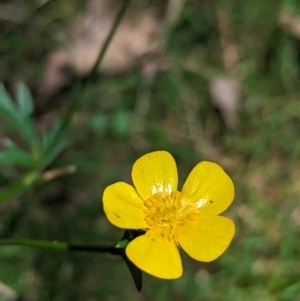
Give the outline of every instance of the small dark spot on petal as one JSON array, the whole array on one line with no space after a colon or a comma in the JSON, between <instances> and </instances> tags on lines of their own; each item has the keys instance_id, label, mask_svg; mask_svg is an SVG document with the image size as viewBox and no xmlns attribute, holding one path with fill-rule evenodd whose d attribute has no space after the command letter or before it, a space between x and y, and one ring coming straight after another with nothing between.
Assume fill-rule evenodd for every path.
<instances>
[{"instance_id":1,"label":"small dark spot on petal","mask_svg":"<svg viewBox=\"0 0 300 301\"><path fill-rule=\"evenodd\" d=\"M208 201L212 204L213 202L213 200Z\"/></svg>"},{"instance_id":2,"label":"small dark spot on petal","mask_svg":"<svg viewBox=\"0 0 300 301\"><path fill-rule=\"evenodd\" d=\"M120 216L118 214L114 213L113 214L118 218L120 218Z\"/></svg>"}]
</instances>

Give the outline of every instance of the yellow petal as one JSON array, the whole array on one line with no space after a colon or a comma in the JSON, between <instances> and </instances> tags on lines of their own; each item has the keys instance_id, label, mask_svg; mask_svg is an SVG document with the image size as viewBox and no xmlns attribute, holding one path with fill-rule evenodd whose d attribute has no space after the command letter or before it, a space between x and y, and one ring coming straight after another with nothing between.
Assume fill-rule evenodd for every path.
<instances>
[{"instance_id":1,"label":"yellow petal","mask_svg":"<svg viewBox=\"0 0 300 301\"><path fill-rule=\"evenodd\" d=\"M114 184L107 187L104 192L103 197L103 201L104 211L109 221L116 226L121 228L128 229L141 229L146 228L146 224L144 220L144 216L143 211L144 207L143 205L143 201L132 186L123 182L119 182Z\"/></svg>"},{"instance_id":2,"label":"yellow petal","mask_svg":"<svg viewBox=\"0 0 300 301\"><path fill-rule=\"evenodd\" d=\"M166 192L170 194L173 191L177 190L178 178L176 164L174 159L168 152L164 151L156 151L145 155L140 158L134 163L132 171L132 179L135 186L140 196L145 200L156 193L161 192Z\"/></svg>"},{"instance_id":3,"label":"yellow petal","mask_svg":"<svg viewBox=\"0 0 300 301\"><path fill-rule=\"evenodd\" d=\"M225 211L232 202L234 198L234 186L232 181L220 166L214 163L205 161L196 165L189 175L182 189L182 198L195 203L199 209L199 214L210 215L217 215Z\"/></svg>"},{"instance_id":4,"label":"yellow petal","mask_svg":"<svg viewBox=\"0 0 300 301\"><path fill-rule=\"evenodd\" d=\"M153 231L150 230L144 235L138 237L131 242L129 244L126 249L126 254L129 259L139 268L144 271L156 277L166 279L174 279L179 278L182 274L182 265L180 255L177 247L174 242L163 241L160 237L155 237Z\"/></svg>"},{"instance_id":5,"label":"yellow petal","mask_svg":"<svg viewBox=\"0 0 300 301\"><path fill-rule=\"evenodd\" d=\"M234 223L229 219L225 217L221 216L203 216L194 224L188 224L176 227L176 236L178 240L180 245L183 249L186 252L193 258L200 261L207 262L214 260L218 257L226 250L230 243L234 235L235 229Z\"/></svg>"}]
</instances>

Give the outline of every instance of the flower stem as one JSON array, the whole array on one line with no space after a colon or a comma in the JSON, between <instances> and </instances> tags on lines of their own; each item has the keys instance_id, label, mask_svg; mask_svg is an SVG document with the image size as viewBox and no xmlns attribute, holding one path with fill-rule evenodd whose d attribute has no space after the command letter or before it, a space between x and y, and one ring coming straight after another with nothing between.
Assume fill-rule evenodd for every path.
<instances>
[{"instance_id":1,"label":"flower stem","mask_svg":"<svg viewBox=\"0 0 300 301\"><path fill-rule=\"evenodd\" d=\"M108 253L120 255L123 254L124 248L119 248L114 245L88 245L70 244L63 242L54 241L52 242L39 240L23 239L0 239L0 246L16 245L23 246L53 250L58 251L78 251L93 252Z\"/></svg>"},{"instance_id":2,"label":"flower stem","mask_svg":"<svg viewBox=\"0 0 300 301\"><path fill-rule=\"evenodd\" d=\"M46 249L50 249L58 251L68 251L68 244L66 243L55 241L52 242L39 240L23 239L0 239L0 246L9 245L15 245L26 246L30 247Z\"/></svg>"},{"instance_id":3,"label":"flower stem","mask_svg":"<svg viewBox=\"0 0 300 301\"><path fill-rule=\"evenodd\" d=\"M68 250L71 251L75 251L94 252L107 253L116 254L121 254L121 249L117 249L113 244L113 246L97 245L75 245L69 244L68 246Z\"/></svg>"}]
</instances>

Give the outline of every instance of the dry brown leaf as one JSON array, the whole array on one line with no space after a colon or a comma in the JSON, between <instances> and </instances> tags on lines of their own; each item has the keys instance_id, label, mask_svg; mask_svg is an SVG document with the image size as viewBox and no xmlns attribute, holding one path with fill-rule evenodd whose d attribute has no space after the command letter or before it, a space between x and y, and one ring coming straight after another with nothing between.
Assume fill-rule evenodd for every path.
<instances>
[{"instance_id":1,"label":"dry brown leaf","mask_svg":"<svg viewBox=\"0 0 300 301\"><path fill-rule=\"evenodd\" d=\"M50 53L47 59L46 64L45 74L39 89L41 93L47 96L53 95L63 87L68 81L68 75L65 68L70 67L78 76L84 76L91 70L110 30L116 15L116 10L105 1L94 0L89 3L86 11L70 29L68 47L63 49L57 49ZM150 12L143 12L139 15L134 17L134 19L129 11L121 23L110 44L98 71L113 74L119 74L125 72L135 64L139 58L150 52L153 52L157 47L157 41L156 37L159 29L158 21L152 16Z\"/></svg>"},{"instance_id":2,"label":"dry brown leaf","mask_svg":"<svg viewBox=\"0 0 300 301\"><path fill-rule=\"evenodd\" d=\"M279 14L278 21L279 24L283 29L288 31L297 38L300 39L300 17L295 16L289 12L287 11L283 11Z\"/></svg>"},{"instance_id":3,"label":"dry brown leaf","mask_svg":"<svg viewBox=\"0 0 300 301\"><path fill-rule=\"evenodd\" d=\"M217 76L212 79L210 83L210 92L212 97L212 101L217 108L219 109L226 124L230 128L235 129L238 124L237 112L240 95L240 83L235 79L228 76Z\"/></svg>"}]
</instances>

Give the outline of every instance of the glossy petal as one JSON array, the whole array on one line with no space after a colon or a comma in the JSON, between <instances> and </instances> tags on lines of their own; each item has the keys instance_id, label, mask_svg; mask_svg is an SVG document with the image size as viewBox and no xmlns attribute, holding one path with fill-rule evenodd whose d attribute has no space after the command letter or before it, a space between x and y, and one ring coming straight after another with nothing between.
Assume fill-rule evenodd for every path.
<instances>
[{"instance_id":1,"label":"glossy petal","mask_svg":"<svg viewBox=\"0 0 300 301\"><path fill-rule=\"evenodd\" d=\"M195 224L187 224L182 226L178 226L176 230L176 235L180 245L183 249L186 252L193 258L200 261L207 262L214 260L222 254L226 250L230 243L234 235L235 229L234 223L229 219L225 217L221 216L208 216L206 217L202 216Z\"/></svg>"},{"instance_id":2,"label":"glossy petal","mask_svg":"<svg viewBox=\"0 0 300 301\"><path fill-rule=\"evenodd\" d=\"M168 152L164 151L157 151L145 155L138 159L134 164L132 172L132 179L135 186L140 196L145 200L156 193L166 191L164 192L170 193L177 189L178 179L176 164L174 159Z\"/></svg>"},{"instance_id":3,"label":"glossy petal","mask_svg":"<svg viewBox=\"0 0 300 301\"><path fill-rule=\"evenodd\" d=\"M199 209L200 207L199 214L208 215L217 215L225 211L232 202L234 198L234 186L232 181L220 166L214 163L203 161L195 166L189 175L182 189L182 198L196 203Z\"/></svg>"},{"instance_id":4,"label":"glossy petal","mask_svg":"<svg viewBox=\"0 0 300 301\"><path fill-rule=\"evenodd\" d=\"M107 187L104 192L103 197L103 204L105 213L110 222L116 226L121 228L128 229L142 229L147 227L146 223L144 220L143 208L144 210L143 201L132 186L123 182L119 182L114 184Z\"/></svg>"},{"instance_id":5,"label":"glossy petal","mask_svg":"<svg viewBox=\"0 0 300 301\"><path fill-rule=\"evenodd\" d=\"M131 261L139 268L144 271L156 277L166 279L174 279L179 278L182 274L182 265L180 255L177 247L174 242L163 241L160 237L151 231L148 231L146 234L138 237L131 242L126 249L126 254Z\"/></svg>"}]
</instances>

